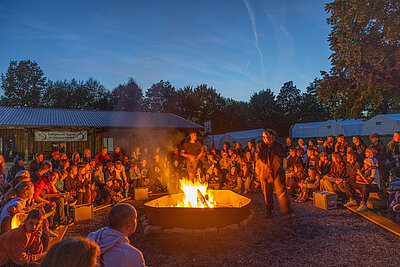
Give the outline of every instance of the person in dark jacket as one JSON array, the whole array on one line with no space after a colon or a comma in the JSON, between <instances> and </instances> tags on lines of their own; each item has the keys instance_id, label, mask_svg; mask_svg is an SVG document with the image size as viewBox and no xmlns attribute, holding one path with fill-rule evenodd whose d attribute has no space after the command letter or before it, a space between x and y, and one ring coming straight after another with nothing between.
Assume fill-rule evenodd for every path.
<instances>
[{"instance_id":1,"label":"person in dark jacket","mask_svg":"<svg viewBox=\"0 0 400 267\"><path fill-rule=\"evenodd\" d=\"M386 152L386 148L382 141L380 139L378 134L376 133L369 135L369 138L371 142L370 148L371 148L375 149L377 153L376 155L376 159L377 159L379 163L382 163L386 160L387 157ZM379 164L381 165L383 164Z\"/></svg>"},{"instance_id":2,"label":"person in dark jacket","mask_svg":"<svg viewBox=\"0 0 400 267\"><path fill-rule=\"evenodd\" d=\"M17 155L15 156L14 161L13 160L14 164L8 171L5 178L6 183L8 183L9 184L14 178L17 173L22 170L25 170L23 164L24 159L21 156Z\"/></svg>"},{"instance_id":3,"label":"person in dark jacket","mask_svg":"<svg viewBox=\"0 0 400 267\"><path fill-rule=\"evenodd\" d=\"M272 130L267 130L262 133L263 141L257 145L256 154L256 177L260 180L264 196L267 209L267 218L272 218L273 202L273 194L274 188L278 199L281 210L289 216L293 214L292 210L289 204L286 193L286 189L284 185L285 177L283 166L283 146L275 140L276 133Z\"/></svg>"}]
</instances>

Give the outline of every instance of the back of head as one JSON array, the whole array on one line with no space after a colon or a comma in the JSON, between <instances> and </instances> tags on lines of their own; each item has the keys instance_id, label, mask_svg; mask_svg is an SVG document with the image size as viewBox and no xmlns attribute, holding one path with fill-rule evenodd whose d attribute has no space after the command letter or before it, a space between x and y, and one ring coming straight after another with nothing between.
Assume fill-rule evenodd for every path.
<instances>
[{"instance_id":1,"label":"back of head","mask_svg":"<svg viewBox=\"0 0 400 267\"><path fill-rule=\"evenodd\" d=\"M40 209L34 209L29 212L27 217L26 220L30 219L37 220L43 220L45 216L44 211Z\"/></svg>"},{"instance_id":2,"label":"back of head","mask_svg":"<svg viewBox=\"0 0 400 267\"><path fill-rule=\"evenodd\" d=\"M119 230L123 229L127 222L136 218L137 214L135 209L132 205L128 204L118 204L111 209L108 215L108 223L109 227L114 229Z\"/></svg>"},{"instance_id":3,"label":"back of head","mask_svg":"<svg viewBox=\"0 0 400 267\"><path fill-rule=\"evenodd\" d=\"M73 239L66 239L59 242L52 246L43 259L41 265L43 267L78 267L85 266L92 267L96 266L98 257L100 256L100 250L99 246L95 243L89 240L81 238L77 238Z\"/></svg>"}]
</instances>

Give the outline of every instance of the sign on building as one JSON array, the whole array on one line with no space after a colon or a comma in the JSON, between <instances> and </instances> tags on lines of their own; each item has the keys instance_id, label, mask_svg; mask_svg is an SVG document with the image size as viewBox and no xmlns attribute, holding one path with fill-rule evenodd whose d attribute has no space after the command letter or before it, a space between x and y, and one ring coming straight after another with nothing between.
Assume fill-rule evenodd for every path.
<instances>
[{"instance_id":1,"label":"sign on building","mask_svg":"<svg viewBox=\"0 0 400 267\"><path fill-rule=\"evenodd\" d=\"M72 132L62 131L49 131L43 132L45 131L35 131L34 136L34 140L37 141L59 142L64 142L83 141L87 141L87 131Z\"/></svg>"}]
</instances>

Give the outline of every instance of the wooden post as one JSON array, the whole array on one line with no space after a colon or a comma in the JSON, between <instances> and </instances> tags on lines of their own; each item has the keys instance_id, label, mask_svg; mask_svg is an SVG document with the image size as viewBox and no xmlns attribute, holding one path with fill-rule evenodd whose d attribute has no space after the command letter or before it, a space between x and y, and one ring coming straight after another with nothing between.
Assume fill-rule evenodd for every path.
<instances>
[{"instance_id":1,"label":"wooden post","mask_svg":"<svg viewBox=\"0 0 400 267\"><path fill-rule=\"evenodd\" d=\"M29 162L29 129L25 128L24 134L25 144L25 161Z\"/></svg>"}]
</instances>

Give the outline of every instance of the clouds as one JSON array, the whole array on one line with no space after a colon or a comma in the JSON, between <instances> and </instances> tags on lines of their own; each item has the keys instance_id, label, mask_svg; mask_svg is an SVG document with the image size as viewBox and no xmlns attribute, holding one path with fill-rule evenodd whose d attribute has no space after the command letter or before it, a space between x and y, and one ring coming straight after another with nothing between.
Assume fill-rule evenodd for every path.
<instances>
[{"instance_id":1,"label":"clouds","mask_svg":"<svg viewBox=\"0 0 400 267\"><path fill-rule=\"evenodd\" d=\"M249 17L251 21L253 32L254 37L255 41L254 41L259 57L260 63L260 67L263 80L264 81L266 80L265 73L265 69L263 61L263 55L260 45L257 29L255 17L253 9L249 1L250 0L243 0L243 1L246 6L248 13Z\"/></svg>"}]
</instances>

